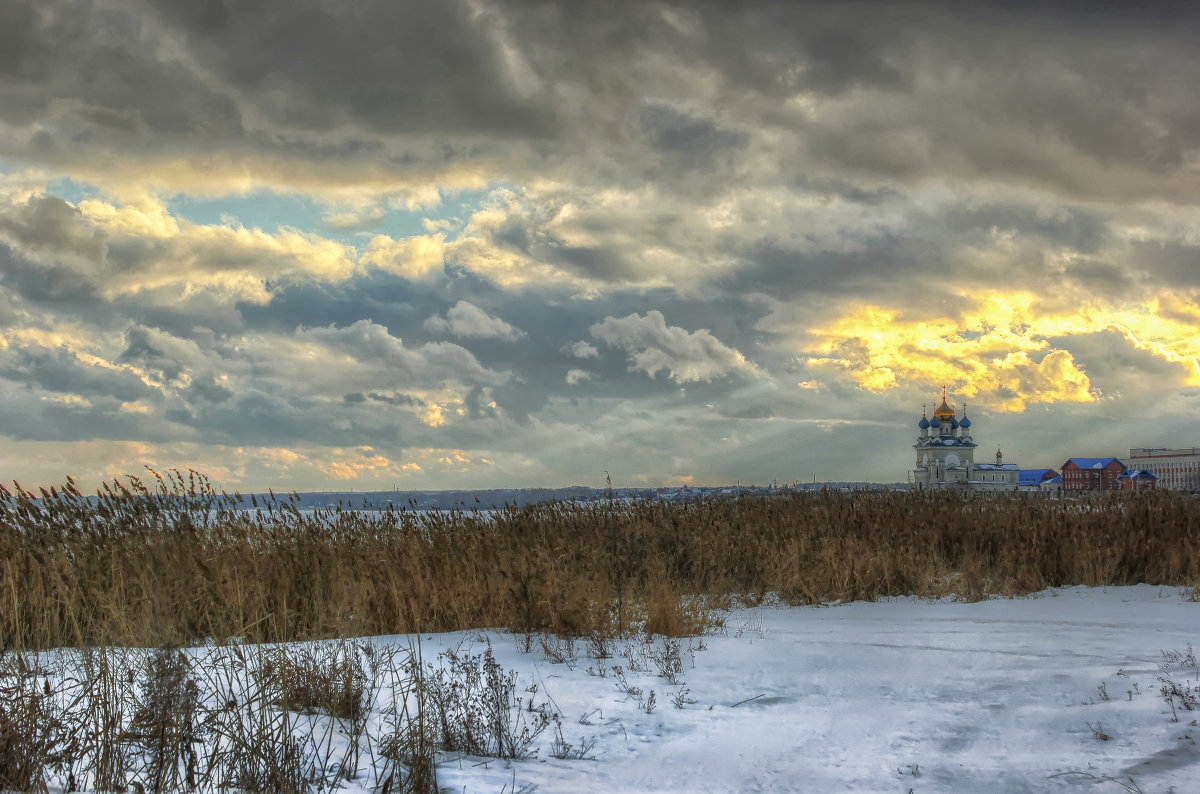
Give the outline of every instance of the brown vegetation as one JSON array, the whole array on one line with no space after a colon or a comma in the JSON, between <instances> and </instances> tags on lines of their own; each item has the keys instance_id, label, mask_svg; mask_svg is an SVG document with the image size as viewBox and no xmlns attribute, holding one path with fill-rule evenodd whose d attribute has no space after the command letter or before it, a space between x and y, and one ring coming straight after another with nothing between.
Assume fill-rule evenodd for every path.
<instances>
[{"instance_id":1,"label":"brown vegetation","mask_svg":"<svg viewBox=\"0 0 1200 794\"><path fill-rule=\"evenodd\" d=\"M284 794L337 791L345 780L373 776L372 790L403 794L427 794L436 790L433 733L423 730L424 720L408 706L430 700L414 649L341 640L284 647L240 643L195 649L88 648L33 652L0 651L0 790L5 791L212 792L232 790ZM461 732L461 719L479 720L474 710L449 715L448 729ZM511 702L514 674L504 678L496 692Z\"/></svg>"},{"instance_id":2,"label":"brown vegetation","mask_svg":"<svg viewBox=\"0 0 1200 794\"><path fill-rule=\"evenodd\" d=\"M0 489L0 647L32 649L67 646L187 644L206 639L289 640L489 627L568 634L624 633L632 629L683 636L703 628L708 608L735 594L754 598L771 591L796 604L902 595L980 597L991 594L1018 595L1055 585L1200 584L1200 500L1166 491L1116 495L1084 501L1023 497L965 500L949 495L828 492L676 504L542 504L484 514L299 510L290 499L253 500L214 491L202 475L175 472L106 485L95 497L85 498L72 482L40 494Z\"/></svg>"}]
</instances>

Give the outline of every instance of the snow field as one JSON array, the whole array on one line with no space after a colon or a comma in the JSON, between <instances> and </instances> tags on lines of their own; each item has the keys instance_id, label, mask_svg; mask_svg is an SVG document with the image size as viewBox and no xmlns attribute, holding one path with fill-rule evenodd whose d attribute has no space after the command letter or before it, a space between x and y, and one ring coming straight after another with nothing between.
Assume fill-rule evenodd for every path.
<instances>
[{"instance_id":1,"label":"snow field","mask_svg":"<svg viewBox=\"0 0 1200 794\"><path fill-rule=\"evenodd\" d=\"M504 677L514 673L523 725L536 725L540 714L557 715L518 761L441 751L435 756L439 787L449 792L896 792L900 794L1087 791L1200 792L1199 711L1200 671L1191 648L1200 631L1200 605L1179 588L1141 586L1051 589L1025 598L963 602L907 598L812 607L769 605L730 611L718 633L688 639L633 636L611 641L609 659L588 657L589 641L484 631L378 637L362 640L386 672L371 683L356 753L351 753L349 722L318 711L282 712L267 698L246 718L220 708L226 700L246 705L253 668L279 650L275 647L192 648L192 673L228 737L239 733L228 720L283 719L315 770L326 770L317 788L377 792L390 769L381 751L397 723L416 712L413 678L403 662L418 650L425 670L492 653ZM290 659L320 658L321 645L293 644ZM73 652L62 652L54 680L68 680ZM126 665L133 672L149 652L131 651ZM1163 685L1174 685L1182 695L1164 699ZM50 791L64 791L64 779L50 779ZM224 665L233 655L250 661Z\"/></svg>"},{"instance_id":2,"label":"snow field","mask_svg":"<svg viewBox=\"0 0 1200 794\"><path fill-rule=\"evenodd\" d=\"M1061 588L1018 599L930 603L910 598L818 608L766 607L729 614L724 635L704 637L693 668L685 649L680 684L673 687L653 670L636 675L636 686L657 693L657 707L649 714L608 679L586 674L597 662L581 658L574 670L519 651L511 636L488 634L499 662L537 684L561 712L567 741L594 737L593 761L540 758L509 763L443 756L438 781L452 791L631 792L997 792L1123 790L1110 776L1147 792L1200 791L1199 712L1178 711L1178 723L1160 694L1163 651L1182 650L1200 634L1200 604L1185 602L1178 588L1143 587ZM695 702L676 709L669 697L683 686ZM1172 679L1195 681L1196 672L1175 664ZM438 635L432 643L457 643L464 635ZM591 725L579 725L578 717L590 714Z\"/></svg>"}]
</instances>

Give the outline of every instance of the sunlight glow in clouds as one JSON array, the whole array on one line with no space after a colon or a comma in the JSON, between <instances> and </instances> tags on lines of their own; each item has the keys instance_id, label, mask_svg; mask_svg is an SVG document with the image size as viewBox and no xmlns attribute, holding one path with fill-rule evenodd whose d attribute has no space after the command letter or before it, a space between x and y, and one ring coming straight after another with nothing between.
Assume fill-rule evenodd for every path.
<instances>
[{"instance_id":1,"label":"sunlight glow in clouds","mask_svg":"<svg viewBox=\"0 0 1200 794\"><path fill-rule=\"evenodd\" d=\"M913 414L943 384L996 421L1021 459L1120 454L1129 446L1200 445L1200 206L1200 58L1188 33L1200 24L1197 8L926 3L642 3L541 5L495 0L399 3L142 4L131 0L14 0L0 7L0 478L43 484L182 465L232 488L321 488L333 480L363 488L402 482L420 488L600 484L603 472L647 486L685 475L700 483L903 478Z\"/></svg>"},{"instance_id":2,"label":"sunlight glow in clouds","mask_svg":"<svg viewBox=\"0 0 1200 794\"><path fill-rule=\"evenodd\" d=\"M1055 345L1070 345L1070 337L1115 329L1138 349L1179 366L1181 384L1200 387L1200 337L1196 327L1157 314L1158 302L1123 309L1117 307L1085 308L1075 313L1038 313L1036 295L1018 292L973 300L960 295L964 309L957 318L904 319L900 311L865 305L815 333L825 341L810 361L815 365L845 369L861 386L873 392L895 388L900 381L923 384L930 388L949 382L965 396L980 396L995 410L1020 412L1030 403L1087 402L1096 399L1088 375L1078 367L1070 350ZM1143 338L1137 337L1130 327L1142 328Z\"/></svg>"}]
</instances>

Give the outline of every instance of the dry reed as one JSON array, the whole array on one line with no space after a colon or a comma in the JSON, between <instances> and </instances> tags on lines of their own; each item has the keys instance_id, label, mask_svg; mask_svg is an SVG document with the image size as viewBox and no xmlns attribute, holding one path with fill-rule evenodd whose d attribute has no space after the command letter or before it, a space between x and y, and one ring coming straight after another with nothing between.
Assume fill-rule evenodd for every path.
<instances>
[{"instance_id":1,"label":"dry reed","mask_svg":"<svg viewBox=\"0 0 1200 794\"><path fill-rule=\"evenodd\" d=\"M617 635L636 629L678 635L701 631L709 607L734 594L756 597L774 591L794 604L898 595L980 597L1023 594L1050 586L1146 583L1195 587L1200 581L1200 500L1167 491L1060 500L1021 496L972 500L894 492L822 493L676 504L542 504L487 513L385 511L299 510L291 498L256 499L217 492L196 472L172 472L108 483L93 497L84 497L72 482L38 494L0 487L0 650L123 645L153 647L216 640L280 641L488 627L534 632Z\"/></svg>"}]
</instances>

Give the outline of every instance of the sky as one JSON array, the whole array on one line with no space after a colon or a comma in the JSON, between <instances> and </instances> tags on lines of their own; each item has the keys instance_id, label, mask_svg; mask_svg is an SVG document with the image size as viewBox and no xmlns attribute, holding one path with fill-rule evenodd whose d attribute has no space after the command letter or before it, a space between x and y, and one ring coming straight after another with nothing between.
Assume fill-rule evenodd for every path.
<instances>
[{"instance_id":1,"label":"sky","mask_svg":"<svg viewBox=\"0 0 1200 794\"><path fill-rule=\"evenodd\" d=\"M1200 445L1200 61L1194 43L1200 12L1192 4L800 2L506 2L19 0L0 4L0 479L33 488L75 478L84 487L151 468L197 469L225 489L414 489L602 485L607 471L616 486L906 479L923 405L932 413L942 394L970 415L979 458L1055 469L1069 456L1125 456L1131 447Z\"/></svg>"}]
</instances>

